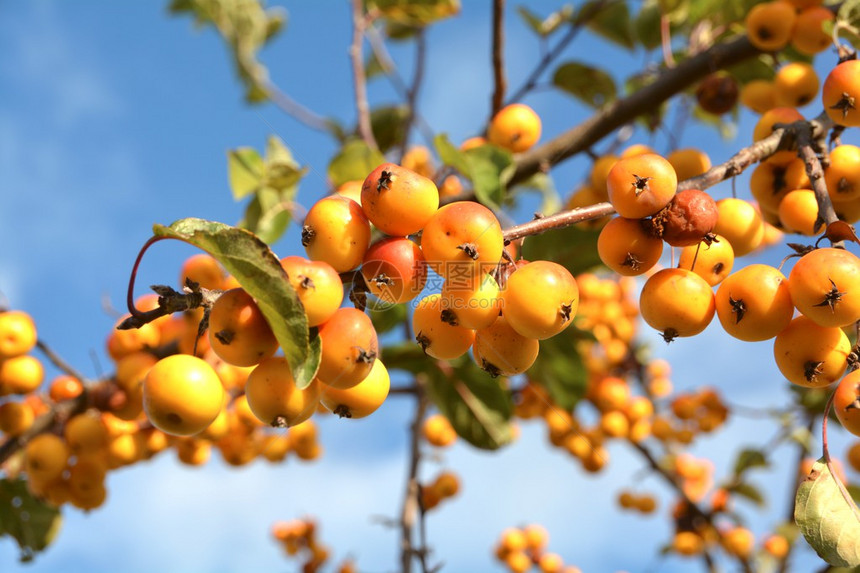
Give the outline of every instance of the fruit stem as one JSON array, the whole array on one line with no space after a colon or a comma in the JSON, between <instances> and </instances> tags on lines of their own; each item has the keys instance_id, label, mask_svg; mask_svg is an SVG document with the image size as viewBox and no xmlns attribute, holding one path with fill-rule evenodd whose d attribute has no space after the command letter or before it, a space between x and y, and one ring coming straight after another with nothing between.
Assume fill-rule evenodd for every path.
<instances>
[{"instance_id":1,"label":"fruit stem","mask_svg":"<svg viewBox=\"0 0 860 573\"><path fill-rule=\"evenodd\" d=\"M165 237L154 236L147 240L140 250L135 261L130 275L127 293L127 305L129 312L133 317L140 318L144 313L136 308L134 304L134 286L139 266L145 253L151 245L168 237Z\"/></svg>"}]
</instances>

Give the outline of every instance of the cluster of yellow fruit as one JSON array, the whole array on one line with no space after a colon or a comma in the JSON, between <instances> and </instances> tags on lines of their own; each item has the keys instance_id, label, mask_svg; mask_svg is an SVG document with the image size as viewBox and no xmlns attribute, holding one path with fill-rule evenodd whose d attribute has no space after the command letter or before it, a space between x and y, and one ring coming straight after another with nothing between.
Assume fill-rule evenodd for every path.
<instances>
[{"instance_id":1,"label":"cluster of yellow fruit","mask_svg":"<svg viewBox=\"0 0 860 573\"><path fill-rule=\"evenodd\" d=\"M801 54L812 56L825 50L832 44L832 37L824 31L824 24L834 20L834 13L829 9L822 6L822 0L774 0L754 5L747 14L745 21L748 38L753 45L766 52L777 52L790 45Z\"/></svg>"},{"instance_id":2,"label":"cluster of yellow fruit","mask_svg":"<svg viewBox=\"0 0 860 573\"><path fill-rule=\"evenodd\" d=\"M443 501L457 495L460 490L460 481L456 474L450 471L441 471L433 481L421 486L421 506L424 511L430 510L436 507Z\"/></svg>"},{"instance_id":3,"label":"cluster of yellow fruit","mask_svg":"<svg viewBox=\"0 0 860 573\"><path fill-rule=\"evenodd\" d=\"M37 333L35 324L30 315L25 312L17 310L0 311L0 397L11 395L26 395L39 388L44 378L44 368L38 359L30 354L37 342Z\"/></svg>"},{"instance_id":4,"label":"cluster of yellow fruit","mask_svg":"<svg viewBox=\"0 0 860 573\"><path fill-rule=\"evenodd\" d=\"M279 521L274 523L271 528L272 537L281 545L288 556L302 559L301 572L306 573L314 573L320 570L330 558L330 550L318 541L318 526L312 519L295 519L288 521ZM335 573L355 573L357 570L352 560L347 559L338 566Z\"/></svg>"},{"instance_id":5,"label":"cluster of yellow fruit","mask_svg":"<svg viewBox=\"0 0 860 573\"><path fill-rule=\"evenodd\" d=\"M644 514L649 514L654 512L657 506L657 502L654 496L649 494L637 494L625 489L618 493L618 504L623 509L634 510Z\"/></svg>"},{"instance_id":6,"label":"cluster of yellow fruit","mask_svg":"<svg viewBox=\"0 0 860 573\"><path fill-rule=\"evenodd\" d=\"M557 553L547 552L549 534L545 528L535 523L521 528L508 528L502 532L495 548L495 556L502 562L514 573L524 573L536 566L541 573L582 573L578 567L571 565L565 565L561 557Z\"/></svg>"},{"instance_id":7,"label":"cluster of yellow fruit","mask_svg":"<svg viewBox=\"0 0 860 573\"><path fill-rule=\"evenodd\" d=\"M447 447L453 444L457 440L457 435L455 430L448 419L443 414L434 414L427 417L422 425L422 435L427 442L436 447Z\"/></svg>"}]
</instances>

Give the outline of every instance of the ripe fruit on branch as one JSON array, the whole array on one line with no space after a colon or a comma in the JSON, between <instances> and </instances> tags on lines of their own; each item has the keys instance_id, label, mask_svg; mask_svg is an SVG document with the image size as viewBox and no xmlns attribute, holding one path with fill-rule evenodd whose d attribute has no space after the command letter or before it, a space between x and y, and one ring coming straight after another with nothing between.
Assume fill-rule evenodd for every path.
<instances>
[{"instance_id":1,"label":"ripe fruit on branch","mask_svg":"<svg viewBox=\"0 0 860 573\"><path fill-rule=\"evenodd\" d=\"M278 343L266 319L253 299L244 289L236 288L224 292L212 306L209 318L209 339L212 350L224 361L237 366L252 366L258 364L263 359L273 355L278 347Z\"/></svg>"},{"instance_id":2,"label":"ripe fruit on branch","mask_svg":"<svg viewBox=\"0 0 860 573\"><path fill-rule=\"evenodd\" d=\"M651 218L650 223L652 232L670 245L682 247L697 244L708 237L712 233L718 218L718 210L715 202L710 195L702 191L694 189L682 190L674 195L667 205Z\"/></svg>"},{"instance_id":3,"label":"ripe fruit on branch","mask_svg":"<svg viewBox=\"0 0 860 573\"><path fill-rule=\"evenodd\" d=\"M473 356L477 364L492 376L510 376L522 373L529 369L536 359L539 351L539 341L535 339L524 337L511 327L504 315L487 328L476 331L473 347Z\"/></svg>"},{"instance_id":4,"label":"ripe fruit on branch","mask_svg":"<svg viewBox=\"0 0 860 573\"><path fill-rule=\"evenodd\" d=\"M789 191L797 189L812 189L811 185L806 172L805 163L799 158L794 155L791 160L784 164L779 164L769 161L761 163L753 170L750 180L750 189L753 197L758 203L763 212L777 213L779 205L782 199Z\"/></svg>"},{"instance_id":5,"label":"ripe fruit on branch","mask_svg":"<svg viewBox=\"0 0 860 573\"><path fill-rule=\"evenodd\" d=\"M659 271L646 281L640 295L640 311L645 322L660 332L666 341L670 342L677 337L692 336L701 332L707 327L713 317L715 309L714 296L708 283L698 275L686 269L670 268Z\"/></svg>"},{"instance_id":6,"label":"ripe fruit on branch","mask_svg":"<svg viewBox=\"0 0 860 573\"><path fill-rule=\"evenodd\" d=\"M703 278L711 286L715 286L722 282L732 271L734 260L734 254L731 244L723 237L715 234L713 239L685 247L681 250L678 267L691 270Z\"/></svg>"},{"instance_id":7,"label":"ripe fruit on branch","mask_svg":"<svg viewBox=\"0 0 860 573\"><path fill-rule=\"evenodd\" d=\"M321 401L325 407L340 417L356 419L366 417L378 409L386 399L390 388L390 380L388 372L381 360L375 360L369 374L358 384L349 388L339 389L323 384L321 388Z\"/></svg>"},{"instance_id":8,"label":"ripe fruit on branch","mask_svg":"<svg viewBox=\"0 0 860 573\"><path fill-rule=\"evenodd\" d=\"M857 99L860 94L860 60L848 60L837 65L826 78L822 88L822 103L827 114L836 124L849 127L860 126L860 112Z\"/></svg>"},{"instance_id":9,"label":"ripe fruit on branch","mask_svg":"<svg viewBox=\"0 0 860 573\"><path fill-rule=\"evenodd\" d=\"M340 195L332 195L322 199L313 205L306 216L302 231L302 243L310 260L325 261L338 272L344 272L352 270L359 266L369 245L370 239L370 225L361 206L352 200Z\"/></svg>"},{"instance_id":10,"label":"ripe fruit on branch","mask_svg":"<svg viewBox=\"0 0 860 573\"><path fill-rule=\"evenodd\" d=\"M493 271L501 259L504 246L504 240L500 224L493 213L481 204L469 201L460 201L443 206L436 212L423 229L421 240L421 247L428 265L447 280L464 280Z\"/></svg>"},{"instance_id":11,"label":"ripe fruit on branch","mask_svg":"<svg viewBox=\"0 0 860 573\"><path fill-rule=\"evenodd\" d=\"M577 311L579 300L579 292L575 279L565 267L551 261L534 261L514 271L508 278L506 286L502 293L502 311L509 325L520 334L528 338L545 339L556 335L569 326Z\"/></svg>"},{"instance_id":12,"label":"ripe fruit on branch","mask_svg":"<svg viewBox=\"0 0 860 573\"><path fill-rule=\"evenodd\" d=\"M812 101L818 93L820 82L817 74L811 65L803 62L791 62L780 68L776 74L774 80L777 97L777 105L787 107L801 107Z\"/></svg>"},{"instance_id":13,"label":"ripe fruit on branch","mask_svg":"<svg viewBox=\"0 0 860 573\"><path fill-rule=\"evenodd\" d=\"M807 236L813 236L822 229L816 229L818 206L814 191L807 189L796 189L788 192L780 203L777 213L780 223L786 232L791 232Z\"/></svg>"},{"instance_id":14,"label":"ripe fruit on branch","mask_svg":"<svg viewBox=\"0 0 860 573\"><path fill-rule=\"evenodd\" d=\"M426 441L435 447L446 447L452 444L456 439L457 435L453 427L447 418L441 414L435 414L426 418L422 427L422 434Z\"/></svg>"},{"instance_id":15,"label":"ripe fruit on branch","mask_svg":"<svg viewBox=\"0 0 860 573\"><path fill-rule=\"evenodd\" d=\"M819 248L804 255L796 262L789 276L789 286L794 304L801 313L820 325L838 327L846 326L860 320L860 259L844 249L830 248Z\"/></svg>"},{"instance_id":16,"label":"ripe fruit on branch","mask_svg":"<svg viewBox=\"0 0 860 573\"><path fill-rule=\"evenodd\" d=\"M488 129L487 137L490 143L497 145L516 153L528 150L539 140L541 132L541 119L529 106L519 103L515 103L502 108L492 119Z\"/></svg>"},{"instance_id":17,"label":"ripe fruit on branch","mask_svg":"<svg viewBox=\"0 0 860 573\"><path fill-rule=\"evenodd\" d=\"M384 163L372 171L363 182L361 194L361 206L370 221L383 232L392 236L406 236L420 231L439 207L439 193L433 181L408 169L392 163Z\"/></svg>"},{"instance_id":18,"label":"ripe fruit on branch","mask_svg":"<svg viewBox=\"0 0 860 573\"><path fill-rule=\"evenodd\" d=\"M384 304L394 304L406 302L413 299L423 290L427 276L427 268L422 251L418 245L407 238L390 237L382 239L370 246L364 258L361 269L361 273L371 293L377 297Z\"/></svg>"},{"instance_id":19,"label":"ripe fruit on branch","mask_svg":"<svg viewBox=\"0 0 860 573\"><path fill-rule=\"evenodd\" d=\"M288 276L291 284L301 301L307 316L308 326L312 327L318 326L328 320L341 305L343 298L343 284L338 274L331 265L323 261L310 261L300 256L290 256L280 259L281 264Z\"/></svg>"},{"instance_id":20,"label":"ripe fruit on branch","mask_svg":"<svg viewBox=\"0 0 860 573\"><path fill-rule=\"evenodd\" d=\"M609 200L620 216L632 219L644 218L654 214L667 205L675 194L677 183L677 176L671 164L661 156L654 154L645 154L619 160L610 170L607 179L607 188Z\"/></svg>"},{"instance_id":21,"label":"ripe fruit on branch","mask_svg":"<svg viewBox=\"0 0 860 573\"><path fill-rule=\"evenodd\" d=\"M787 280L779 270L768 265L752 264L728 276L720 285L715 295L716 311L724 330L733 337L746 341L760 341L772 338L787 328L793 318L794 308Z\"/></svg>"},{"instance_id":22,"label":"ripe fruit on branch","mask_svg":"<svg viewBox=\"0 0 860 573\"><path fill-rule=\"evenodd\" d=\"M833 40L832 36L824 31L824 22L833 22L835 15L831 10L824 6L816 5L805 8L798 13L791 41L792 45L798 52L809 55L814 55L824 51L832 45Z\"/></svg>"},{"instance_id":23,"label":"ripe fruit on branch","mask_svg":"<svg viewBox=\"0 0 860 573\"><path fill-rule=\"evenodd\" d=\"M288 362L284 357L276 356L262 361L249 375L245 388L248 405L255 416L263 423L275 427L290 427L301 423L308 419L315 411L320 399L320 382L315 378L309 386L301 390L297 388Z\"/></svg>"},{"instance_id":24,"label":"ripe fruit on branch","mask_svg":"<svg viewBox=\"0 0 860 573\"><path fill-rule=\"evenodd\" d=\"M466 281L462 280L447 281L443 284L441 292L442 307L456 323L463 327L476 330L488 327L498 318L501 310L499 285L491 274L483 274Z\"/></svg>"},{"instance_id":25,"label":"ripe fruit on branch","mask_svg":"<svg viewBox=\"0 0 860 573\"><path fill-rule=\"evenodd\" d=\"M844 377L838 386L835 392L833 406L836 415L840 422L846 430L855 435L860 436L860 370L855 370Z\"/></svg>"},{"instance_id":26,"label":"ripe fruit on branch","mask_svg":"<svg viewBox=\"0 0 860 573\"><path fill-rule=\"evenodd\" d=\"M626 276L633 276L640 275L648 271L658 262L663 250L663 240L647 232L645 228L645 223L640 219L629 219L622 217L616 217L609 221L600 232L597 243L598 254L605 265L617 273Z\"/></svg>"},{"instance_id":27,"label":"ripe fruit on branch","mask_svg":"<svg viewBox=\"0 0 860 573\"><path fill-rule=\"evenodd\" d=\"M756 47L764 51L773 52L778 51L785 47L791 39L796 19L796 12L794 7L788 3L776 0L758 4L752 7L745 18L745 25L750 42Z\"/></svg>"},{"instance_id":28,"label":"ripe fruit on branch","mask_svg":"<svg viewBox=\"0 0 860 573\"><path fill-rule=\"evenodd\" d=\"M225 272L219 263L212 256L205 253L198 253L187 258L183 264L180 272L179 281L179 286L184 286L188 280L197 283L201 287L209 289L224 289Z\"/></svg>"},{"instance_id":29,"label":"ripe fruit on branch","mask_svg":"<svg viewBox=\"0 0 860 573\"><path fill-rule=\"evenodd\" d=\"M707 154L698 149L692 148L685 148L681 149L677 149L669 154L666 158L675 170L678 181L682 181L704 173L711 168L711 161Z\"/></svg>"},{"instance_id":30,"label":"ripe fruit on branch","mask_svg":"<svg viewBox=\"0 0 860 573\"><path fill-rule=\"evenodd\" d=\"M177 354L159 360L149 371L144 382L143 391L143 403L146 416L155 427L166 433L174 435L192 435L203 430L214 421L222 407L224 392L220 379L209 364L197 357L181 354Z\"/></svg>"},{"instance_id":31,"label":"ripe fruit on branch","mask_svg":"<svg viewBox=\"0 0 860 573\"><path fill-rule=\"evenodd\" d=\"M317 376L322 382L334 388L348 388L356 385L369 375L378 354L378 343L377 334L369 317L364 313L354 308L339 308L330 319L318 329L322 344L321 360Z\"/></svg>"},{"instance_id":32,"label":"ripe fruit on branch","mask_svg":"<svg viewBox=\"0 0 860 573\"><path fill-rule=\"evenodd\" d=\"M441 360L452 360L466 353L475 339L475 332L459 324L455 316L448 312L444 305L440 294L430 294L419 301L415 309L412 320L412 332L425 354Z\"/></svg>"},{"instance_id":33,"label":"ripe fruit on branch","mask_svg":"<svg viewBox=\"0 0 860 573\"><path fill-rule=\"evenodd\" d=\"M850 201L860 198L860 168L860 147L844 144L831 149L829 156L829 164L825 170L825 180L829 195L834 202L841 202Z\"/></svg>"},{"instance_id":34,"label":"ripe fruit on branch","mask_svg":"<svg viewBox=\"0 0 860 573\"><path fill-rule=\"evenodd\" d=\"M777 335L774 341L774 354L776 363L781 373L791 382L800 386L814 388L828 386L839 378L845 372L847 356L851 350L850 342L841 328L820 326L807 317L800 315L793 319L787 327Z\"/></svg>"},{"instance_id":35,"label":"ripe fruit on branch","mask_svg":"<svg viewBox=\"0 0 860 573\"><path fill-rule=\"evenodd\" d=\"M26 354L34 347L37 341L37 333L35 325L30 315L22 311L9 310L11 311L0 312L0 360Z\"/></svg>"}]
</instances>

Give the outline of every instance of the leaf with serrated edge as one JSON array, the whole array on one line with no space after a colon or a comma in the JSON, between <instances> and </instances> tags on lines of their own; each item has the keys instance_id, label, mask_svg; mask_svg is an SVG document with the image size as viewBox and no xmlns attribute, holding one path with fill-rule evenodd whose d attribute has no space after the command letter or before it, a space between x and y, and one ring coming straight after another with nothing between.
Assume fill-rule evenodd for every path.
<instances>
[{"instance_id":1,"label":"leaf with serrated edge","mask_svg":"<svg viewBox=\"0 0 860 573\"><path fill-rule=\"evenodd\" d=\"M302 389L308 386L315 375L319 365L321 345L315 330L310 334L305 311L278 259L266 244L251 232L221 223L195 218L180 219L169 226L154 225L153 231L156 236L179 239L204 250L220 262L255 300L272 329L290 365L297 386Z\"/></svg>"},{"instance_id":2,"label":"leaf with serrated edge","mask_svg":"<svg viewBox=\"0 0 860 573\"><path fill-rule=\"evenodd\" d=\"M265 173L265 164L257 151L249 147L243 147L228 151L228 178L234 199L238 200L256 191L260 185L261 180Z\"/></svg>"},{"instance_id":3,"label":"leaf with serrated edge","mask_svg":"<svg viewBox=\"0 0 860 573\"><path fill-rule=\"evenodd\" d=\"M797 492L795 510L795 520L806 540L826 562L832 565L844 567L855 567L860 565L860 515L856 505L845 499L840 489L838 479L830 473L822 458L815 463L809 475L801 482Z\"/></svg>"},{"instance_id":4,"label":"leaf with serrated edge","mask_svg":"<svg viewBox=\"0 0 860 573\"><path fill-rule=\"evenodd\" d=\"M0 536L9 535L16 540L21 550L21 561L31 561L35 553L46 548L52 541L62 524L62 516L59 510L33 497L27 488L26 480L19 480L1 479L0 484ZM13 503L15 499L19 500Z\"/></svg>"}]
</instances>

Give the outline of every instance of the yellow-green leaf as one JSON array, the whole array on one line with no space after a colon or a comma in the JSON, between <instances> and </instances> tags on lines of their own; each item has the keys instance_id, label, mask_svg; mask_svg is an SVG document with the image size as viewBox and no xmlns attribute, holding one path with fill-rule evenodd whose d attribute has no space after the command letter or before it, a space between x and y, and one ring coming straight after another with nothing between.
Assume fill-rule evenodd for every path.
<instances>
[{"instance_id":1,"label":"yellow-green leaf","mask_svg":"<svg viewBox=\"0 0 860 573\"><path fill-rule=\"evenodd\" d=\"M21 561L31 561L36 553L46 548L52 541L62 524L62 516L59 510L33 497L28 490L25 480L1 479L0 484L0 537L8 535L15 539L19 545Z\"/></svg>"},{"instance_id":2,"label":"yellow-green leaf","mask_svg":"<svg viewBox=\"0 0 860 573\"><path fill-rule=\"evenodd\" d=\"M278 260L267 244L249 231L217 222L194 218L180 219L169 226L154 224L153 231L156 236L178 239L203 249L221 263L256 301L272 329L291 367L297 386L304 389L311 382L319 366L321 345L316 329L309 329L304 308Z\"/></svg>"},{"instance_id":3,"label":"yellow-green leaf","mask_svg":"<svg viewBox=\"0 0 860 573\"><path fill-rule=\"evenodd\" d=\"M370 172L385 161L384 155L378 151L370 149L362 140L354 139L345 143L337 155L333 158L328 167L328 176L333 186L337 187L346 182L354 180L363 181Z\"/></svg>"},{"instance_id":4,"label":"yellow-green leaf","mask_svg":"<svg viewBox=\"0 0 860 573\"><path fill-rule=\"evenodd\" d=\"M234 199L238 200L254 192L259 188L261 180L265 173L265 164L257 151L249 147L242 147L228 151L228 178Z\"/></svg>"},{"instance_id":5,"label":"yellow-green leaf","mask_svg":"<svg viewBox=\"0 0 860 573\"><path fill-rule=\"evenodd\" d=\"M615 99L617 91L613 78L604 70L580 62L572 61L561 65L555 72L553 76L553 84L588 105L594 107L598 107Z\"/></svg>"},{"instance_id":6,"label":"yellow-green leaf","mask_svg":"<svg viewBox=\"0 0 860 573\"><path fill-rule=\"evenodd\" d=\"M801 483L797 491L795 511L795 520L806 540L828 564L843 567L855 567L860 565L860 514L856 505L844 497L837 477L831 474L822 458L815 463L810 473Z\"/></svg>"}]
</instances>

